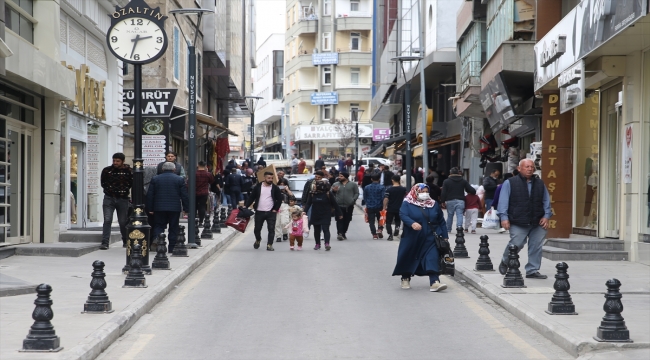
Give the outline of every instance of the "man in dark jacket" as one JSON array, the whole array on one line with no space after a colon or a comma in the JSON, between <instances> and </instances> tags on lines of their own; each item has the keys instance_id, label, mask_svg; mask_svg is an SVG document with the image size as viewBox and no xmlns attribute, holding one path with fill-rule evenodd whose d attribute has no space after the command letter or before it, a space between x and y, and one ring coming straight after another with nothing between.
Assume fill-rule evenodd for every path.
<instances>
[{"instance_id":1,"label":"man in dark jacket","mask_svg":"<svg viewBox=\"0 0 650 360\"><path fill-rule=\"evenodd\" d=\"M498 186L498 180L500 176L500 171L497 169L493 169L489 176L485 177L483 180L483 186L485 190L484 199L485 197L485 205L487 211L491 208L497 186Z\"/></svg>"},{"instance_id":2,"label":"man in dark jacket","mask_svg":"<svg viewBox=\"0 0 650 360\"><path fill-rule=\"evenodd\" d=\"M107 250L109 246L109 241L114 210L117 214L118 220L124 248L126 247L127 237L127 231L126 226L128 222L129 196L133 183L133 176L131 168L125 162L125 155L122 153L115 153L112 158L112 165L104 168L101 174L101 183L104 193L103 206L102 204L104 222L103 225L101 250Z\"/></svg>"},{"instance_id":3,"label":"man in dark jacket","mask_svg":"<svg viewBox=\"0 0 650 360\"><path fill-rule=\"evenodd\" d=\"M394 173L390 171L388 166L384 164L380 165L381 172L380 183L381 185L387 188L392 186L392 178L394 175Z\"/></svg>"},{"instance_id":4,"label":"man in dark jacket","mask_svg":"<svg viewBox=\"0 0 650 360\"><path fill-rule=\"evenodd\" d=\"M245 207L248 208L254 204L255 214L255 224L254 231L255 239L254 248L258 250L261 240L261 228L266 220L268 232L267 251L274 251L272 244L273 244L275 231L275 224L277 217L277 213L281 205L282 199L282 193L278 186L273 183L273 173L269 172L264 172L264 182L258 184L254 187L250 197L246 200Z\"/></svg>"},{"instance_id":5,"label":"man in dark jacket","mask_svg":"<svg viewBox=\"0 0 650 360\"><path fill-rule=\"evenodd\" d=\"M450 170L450 177L443 182L441 195L440 199L447 211L447 227L448 233L451 233L452 229L454 213L457 218L457 227L463 227L463 215L465 208L465 192L472 194L476 194L476 190L464 179L462 178L460 168L455 167Z\"/></svg>"},{"instance_id":6,"label":"man in dark jacket","mask_svg":"<svg viewBox=\"0 0 650 360\"><path fill-rule=\"evenodd\" d=\"M241 175L237 174L237 168L232 168L230 174L226 177L225 181L225 185L230 198L229 203L233 209L237 206L239 202L243 200L242 192L242 188L244 184L243 180Z\"/></svg>"},{"instance_id":7,"label":"man in dark jacket","mask_svg":"<svg viewBox=\"0 0 650 360\"><path fill-rule=\"evenodd\" d=\"M502 227L510 232L510 241L506 247L499 268L500 274L505 275L507 269L508 249L509 245L516 245L520 251L528 241L528 262L525 266L526 278L544 279L548 277L539 273L542 256L542 246L544 242L552 213L549 193L543 181L534 175L535 167L534 162L529 159L522 159L519 164L519 174L505 181L500 190L497 212L500 218Z\"/></svg>"},{"instance_id":8,"label":"man in dark jacket","mask_svg":"<svg viewBox=\"0 0 650 360\"><path fill-rule=\"evenodd\" d=\"M315 163L315 169L317 170L321 170L325 165L325 163L321 156L319 156Z\"/></svg>"},{"instance_id":9,"label":"man in dark jacket","mask_svg":"<svg viewBox=\"0 0 650 360\"><path fill-rule=\"evenodd\" d=\"M267 167L267 163L265 161L263 156L261 154L256 164L262 166L263 168Z\"/></svg>"},{"instance_id":10,"label":"man in dark jacket","mask_svg":"<svg viewBox=\"0 0 650 360\"><path fill-rule=\"evenodd\" d=\"M170 162L174 164L175 166L174 173L186 179L186 175L184 169L181 165L176 162L177 158L177 156L175 152L171 151L167 151L165 155L166 161L160 162L157 166L157 173L158 175L163 173L163 171L162 167L165 162Z\"/></svg>"},{"instance_id":11,"label":"man in dark jacket","mask_svg":"<svg viewBox=\"0 0 650 360\"><path fill-rule=\"evenodd\" d=\"M172 253L176 243L179 227L179 220L181 211L187 212L188 206L188 192L183 178L174 174L175 164L167 161L162 167L163 173L153 178L148 187L146 208L149 213L154 215L155 222L152 233L151 239L156 239L169 225L168 241L169 239L168 251Z\"/></svg>"}]
</instances>

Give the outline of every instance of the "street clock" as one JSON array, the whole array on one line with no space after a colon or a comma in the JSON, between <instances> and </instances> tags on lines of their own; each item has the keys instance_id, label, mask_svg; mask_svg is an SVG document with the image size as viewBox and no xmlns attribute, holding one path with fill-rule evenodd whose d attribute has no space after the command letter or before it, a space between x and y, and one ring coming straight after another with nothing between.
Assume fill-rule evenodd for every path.
<instances>
[{"instance_id":1,"label":"street clock","mask_svg":"<svg viewBox=\"0 0 650 360\"><path fill-rule=\"evenodd\" d=\"M111 25L108 30L106 40L109 48L113 55L124 62L134 64L144 64L153 62L164 54L168 45L168 39L164 27L164 22L168 17L161 14L159 7L154 9L148 6L144 0L133 0L122 8L116 5L116 10L111 15Z\"/></svg>"}]
</instances>

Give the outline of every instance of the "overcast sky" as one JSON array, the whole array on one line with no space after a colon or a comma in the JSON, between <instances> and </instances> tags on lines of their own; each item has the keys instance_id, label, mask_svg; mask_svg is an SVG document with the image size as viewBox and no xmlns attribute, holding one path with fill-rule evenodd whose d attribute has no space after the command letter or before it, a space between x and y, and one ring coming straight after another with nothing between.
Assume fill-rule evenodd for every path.
<instances>
[{"instance_id":1,"label":"overcast sky","mask_svg":"<svg viewBox=\"0 0 650 360\"><path fill-rule=\"evenodd\" d=\"M256 49L273 33L285 33L285 19L286 0L256 0L256 16L257 18L256 23L257 27L256 40Z\"/></svg>"}]
</instances>

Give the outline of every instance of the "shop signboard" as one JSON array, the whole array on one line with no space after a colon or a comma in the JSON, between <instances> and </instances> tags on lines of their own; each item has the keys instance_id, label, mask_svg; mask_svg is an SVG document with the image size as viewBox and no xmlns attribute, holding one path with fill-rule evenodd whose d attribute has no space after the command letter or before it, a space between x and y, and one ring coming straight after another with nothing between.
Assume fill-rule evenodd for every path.
<instances>
[{"instance_id":1,"label":"shop signboard","mask_svg":"<svg viewBox=\"0 0 650 360\"><path fill-rule=\"evenodd\" d=\"M168 117L170 116L178 89L173 89L143 89L141 102L142 114L143 117ZM134 99L135 97L133 89L124 89L124 93L122 107L122 112L124 117L132 117L134 114Z\"/></svg>"},{"instance_id":2,"label":"shop signboard","mask_svg":"<svg viewBox=\"0 0 650 360\"><path fill-rule=\"evenodd\" d=\"M311 105L334 105L338 104L338 92L315 92L311 94Z\"/></svg>"},{"instance_id":3,"label":"shop signboard","mask_svg":"<svg viewBox=\"0 0 650 360\"><path fill-rule=\"evenodd\" d=\"M647 13L647 1L643 0L583 0L572 10L534 46L536 66L535 77L535 90L538 90L557 77L562 72L586 56L632 24Z\"/></svg>"},{"instance_id":4,"label":"shop signboard","mask_svg":"<svg viewBox=\"0 0 650 360\"><path fill-rule=\"evenodd\" d=\"M336 52L331 52L327 53L316 53L312 54L312 65L316 66L319 65L337 65L339 62L339 54Z\"/></svg>"},{"instance_id":5,"label":"shop signboard","mask_svg":"<svg viewBox=\"0 0 650 360\"><path fill-rule=\"evenodd\" d=\"M391 132L390 128L380 128L378 129L373 129L373 141L382 141L390 138Z\"/></svg>"},{"instance_id":6,"label":"shop signboard","mask_svg":"<svg viewBox=\"0 0 650 360\"><path fill-rule=\"evenodd\" d=\"M298 126L295 131L294 141L311 140L336 140L342 137L341 131L333 124L324 124L320 125L306 125ZM371 138L373 135L373 124L359 124L358 138Z\"/></svg>"},{"instance_id":7,"label":"shop signboard","mask_svg":"<svg viewBox=\"0 0 650 360\"><path fill-rule=\"evenodd\" d=\"M88 194L100 194L100 185L99 181L100 177L100 169L99 158L100 150L99 146L100 142L98 131L99 125L93 123L87 127L88 135L87 134L86 154L86 188Z\"/></svg>"},{"instance_id":8,"label":"shop signboard","mask_svg":"<svg viewBox=\"0 0 650 360\"><path fill-rule=\"evenodd\" d=\"M585 65L583 60L579 60L577 63L561 73L558 79L558 86L560 89L560 113L564 113L584 103L585 99L585 80L584 76L585 72Z\"/></svg>"}]
</instances>

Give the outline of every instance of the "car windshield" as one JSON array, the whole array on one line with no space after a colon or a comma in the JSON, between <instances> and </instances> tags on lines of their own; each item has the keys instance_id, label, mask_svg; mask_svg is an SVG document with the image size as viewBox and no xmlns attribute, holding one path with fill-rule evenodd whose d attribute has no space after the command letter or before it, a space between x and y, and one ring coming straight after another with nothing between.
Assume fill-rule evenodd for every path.
<instances>
[{"instance_id":1,"label":"car windshield","mask_svg":"<svg viewBox=\"0 0 650 360\"><path fill-rule=\"evenodd\" d=\"M303 191L304 187L308 180L308 179L304 178L306 179L289 179L290 190L293 191Z\"/></svg>"}]
</instances>

